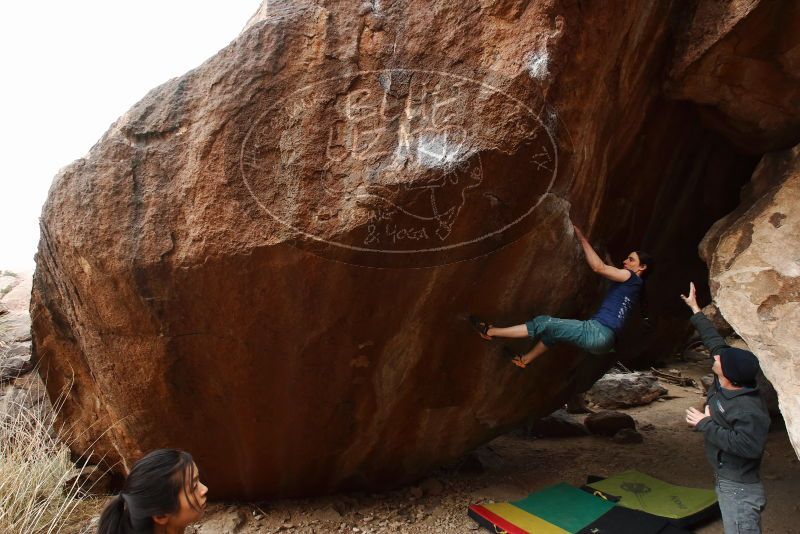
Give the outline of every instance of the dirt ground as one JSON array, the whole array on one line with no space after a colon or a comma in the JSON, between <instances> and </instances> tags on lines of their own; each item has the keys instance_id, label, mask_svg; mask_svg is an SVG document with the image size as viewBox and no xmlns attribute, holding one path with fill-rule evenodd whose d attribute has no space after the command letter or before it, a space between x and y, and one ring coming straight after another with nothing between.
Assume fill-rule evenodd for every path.
<instances>
[{"instance_id":1,"label":"dirt ground","mask_svg":"<svg viewBox=\"0 0 800 534\"><path fill-rule=\"evenodd\" d=\"M704 457L701 434L691 431L683 421L686 407L703 405L700 389L664 385L672 398L625 411L634 417L644 437L644 443L621 445L599 436L552 439L532 439L512 434L501 437L473 452L468 463L436 471L416 485L378 494L350 493L315 499L274 501L248 504L211 504L202 523L189 530L197 534L297 532L310 533L344 532L362 534L385 532L412 533L453 533L480 532L479 527L466 516L469 503L515 499L562 480L577 486L584 482L587 474L608 475L627 469L636 469L675 484L712 488L712 472ZM800 465L783 428L770 433L762 468L768 503L763 518L763 531L770 534L799 533L797 522L800 517ZM680 363L670 366L695 379L708 373L706 363ZM700 534L715 534L723 532L720 520L696 530Z\"/></svg>"}]
</instances>

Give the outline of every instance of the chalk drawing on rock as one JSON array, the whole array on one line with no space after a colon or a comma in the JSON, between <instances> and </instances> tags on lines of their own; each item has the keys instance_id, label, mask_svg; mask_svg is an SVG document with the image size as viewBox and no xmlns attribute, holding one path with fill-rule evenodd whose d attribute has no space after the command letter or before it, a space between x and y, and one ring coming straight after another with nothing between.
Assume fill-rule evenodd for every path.
<instances>
[{"instance_id":1,"label":"chalk drawing on rock","mask_svg":"<svg viewBox=\"0 0 800 534\"><path fill-rule=\"evenodd\" d=\"M557 175L557 146L552 128L552 109L542 118L520 99L482 81L446 72L405 69L385 69L329 78L303 87L277 103L270 104L251 125L240 148L240 169L246 188L266 214L304 238L327 245L321 254L336 255L334 248L349 251L347 261L370 265L387 265L385 260L374 261L375 256L416 255L427 258L402 264L425 265L446 263L490 252L503 244L510 229L526 219L545 197ZM487 106L504 119L501 123L483 124L474 111L474 103ZM489 154L505 170L486 181L484 155ZM526 154L505 156L495 148L498 139L503 139ZM300 198L313 217L299 220L292 208ZM507 157L519 157L518 166L500 163ZM471 215L462 223L465 211Z\"/></svg>"}]
</instances>

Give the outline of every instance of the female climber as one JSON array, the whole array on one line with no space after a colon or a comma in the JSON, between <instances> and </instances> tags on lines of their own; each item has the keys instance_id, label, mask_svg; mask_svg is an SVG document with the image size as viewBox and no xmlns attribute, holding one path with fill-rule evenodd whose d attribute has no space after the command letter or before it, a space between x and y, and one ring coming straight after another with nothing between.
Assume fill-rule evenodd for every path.
<instances>
[{"instance_id":1,"label":"female climber","mask_svg":"<svg viewBox=\"0 0 800 534\"><path fill-rule=\"evenodd\" d=\"M135 463L128 476L120 493L105 506L99 521L98 534L182 534L188 525L200 519L204 513L208 488L200 482L197 467L189 453L174 449L161 449L151 452Z\"/></svg>"},{"instance_id":2,"label":"female climber","mask_svg":"<svg viewBox=\"0 0 800 534\"><path fill-rule=\"evenodd\" d=\"M481 337L490 341L493 337L516 338L539 338L531 351L523 355L511 354L509 348L503 351L513 357L512 362L519 367L524 368L556 343L563 342L577 346L593 354L605 354L613 349L616 335L620 332L631 309L639 298L643 285L643 277L653 269L654 259L644 251L632 251L624 261L621 269L604 263L592 247L580 229L573 225L575 233L581 244L588 264L594 272L610 280L612 284L600 307L593 317L586 321L556 318L544 315L538 316L523 324L502 328L495 327L487 322L470 316L470 321Z\"/></svg>"}]
</instances>

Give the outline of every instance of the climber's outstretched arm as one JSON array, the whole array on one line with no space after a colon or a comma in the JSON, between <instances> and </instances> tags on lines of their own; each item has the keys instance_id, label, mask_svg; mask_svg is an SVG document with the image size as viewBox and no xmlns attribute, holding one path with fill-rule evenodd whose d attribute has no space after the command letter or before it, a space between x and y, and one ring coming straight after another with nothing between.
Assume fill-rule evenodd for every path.
<instances>
[{"instance_id":1,"label":"climber's outstretched arm","mask_svg":"<svg viewBox=\"0 0 800 534\"><path fill-rule=\"evenodd\" d=\"M579 227L573 225L576 237L578 238L585 254L587 262L593 271L610 280L617 282L623 282L629 279L631 275L631 271L614 267L606 264L594 250Z\"/></svg>"}]
</instances>

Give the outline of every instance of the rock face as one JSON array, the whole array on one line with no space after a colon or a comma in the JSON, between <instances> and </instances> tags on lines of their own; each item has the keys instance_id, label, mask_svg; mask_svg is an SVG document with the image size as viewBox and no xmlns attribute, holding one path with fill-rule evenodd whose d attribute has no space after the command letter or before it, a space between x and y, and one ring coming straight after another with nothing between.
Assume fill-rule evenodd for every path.
<instances>
[{"instance_id":1,"label":"rock face","mask_svg":"<svg viewBox=\"0 0 800 534\"><path fill-rule=\"evenodd\" d=\"M69 440L77 451L128 467L149 448L179 446L193 452L217 498L307 495L342 488L372 488L410 481L533 416L549 414L576 391L585 391L611 362L560 346L522 373L469 331L465 319L472 312L504 324L516 324L538 313L586 318L596 306L603 285L587 268L569 222L570 214L616 262L641 245L663 259L648 297L660 320L647 350L665 353L689 326L677 295L689 280L706 276L694 247L711 224L735 207L737 190L750 175L755 160L700 123L693 103L664 101L661 85L688 2L597 3L489 1L471 4L442 1L393 3L271 2L260 9L237 39L196 69L157 88L120 118L86 156L57 175L43 210L31 308L34 355L52 398L68 395L59 414L66 426L84 430Z\"/></svg>"},{"instance_id":2,"label":"rock face","mask_svg":"<svg viewBox=\"0 0 800 534\"><path fill-rule=\"evenodd\" d=\"M5 310L5 313L0 313L0 420L5 424L18 424L31 416L40 421L52 421L52 411L45 387L38 375L29 372L33 369L31 354L31 339L29 310L32 280L32 272L9 273L3 269L0 279L0 311Z\"/></svg>"},{"instance_id":3,"label":"rock face","mask_svg":"<svg viewBox=\"0 0 800 534\"><path fill-rule=\"evenodd\" d=\"M716 305L713 302L703 307L702 311L705 316L709 318L717 331L721 336L726 337L733 334L733 329L725 319ZM705 357L710 359L710 355L706 354Z\"/></svg>"},{"instance_id":4,"label":"rock face","mask_svg":"<svg viewBox=\"0 0 800 534\"><path fill-rule=\"evenodd\" d=\"M713 228L704 244L709 250L711 286L714 299L724 316L759 359L763 371L778 393L779 404L795 450L800 452L800 256L800 211L800 145L789 150L765 155L755 172L751 187L745 192L742 206ZM761 191L760 195L751 194L753 190Z\"/></svg>"},{"instance_id":5,"label":"rock face","mask_svg":"<svg viewBox=\"0 0 800 534\"><path fill-rule=\"evenodd\" d=\"M11 380L28 373L34 368L31 359L31 322L28 308L30 300L32 277L30 272L12 274L7 271L1 271L5 273L0 277L0 395L3 395L2 385Z\"/></svg>"},{"instance_id":6,"label":"rock face","mask_svg":"<svg viewBox=\"0 0 800 534\"><path fill-rule=\"evenodd\" d=\"M800 4L792 1L754 0L734 0L729 2L701 1L681 36L667 86L670 96L700 103L703 116L709 123L722 130L743 149L755 153L761 153L794 145L800 137L800 32L797 25L800 20Z\"/></svg>"}]
</instances>

